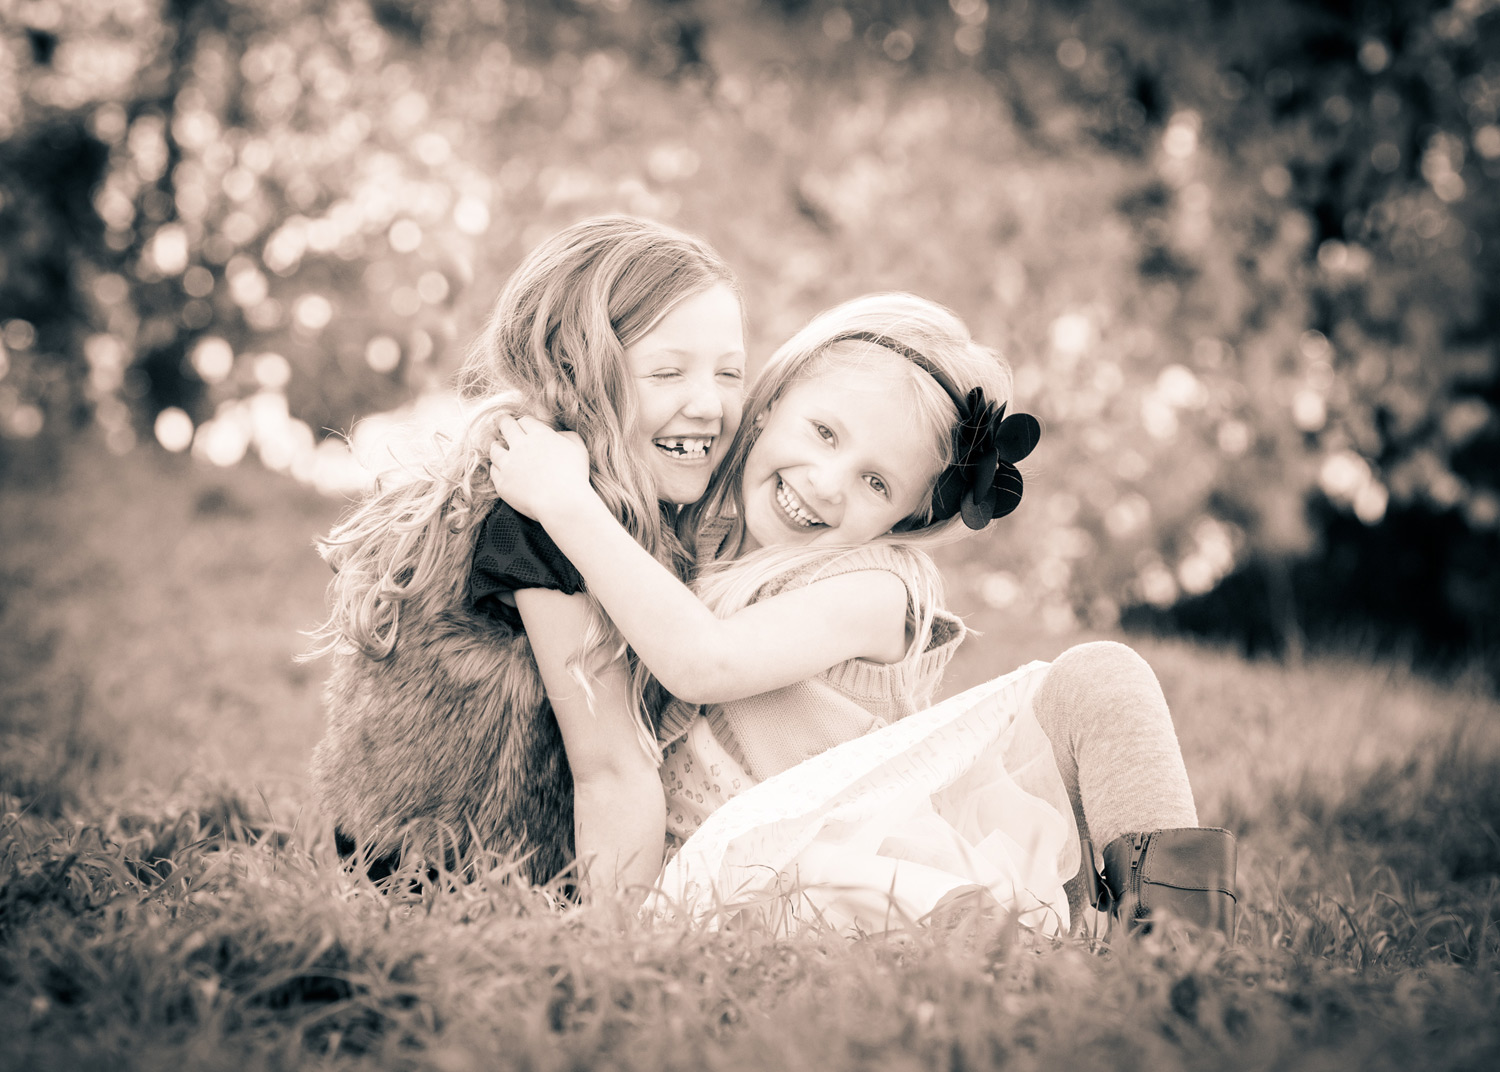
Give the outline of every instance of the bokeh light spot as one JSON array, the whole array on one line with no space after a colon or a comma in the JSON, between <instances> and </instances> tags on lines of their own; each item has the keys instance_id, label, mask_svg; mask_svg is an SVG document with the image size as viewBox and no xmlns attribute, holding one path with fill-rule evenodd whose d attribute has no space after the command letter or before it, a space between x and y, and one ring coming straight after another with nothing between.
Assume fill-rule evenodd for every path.
<instances>
[{"instance_id":1,"label":"bokeh light spot","mask_svg":"<svg viewBox=\"0 0 1500 1072\"><path fill-rule=\"evenodd\" d=\"M834 8L824 15L821 25L824 35L830 40L836 43L843 43L852 39L854 26L853 20L849 13L843 8Z\"/></svg>"},{"instance_id":2,"label":"bokeh light spot","mask_svg":"<svg viewBox=\"0 0 1500 1072\"><path fill-rule=\"evenodd\" d=\"M103 273L94 281L93 292L96 299L102 304L109 306L117 305L125 299L129 293L128 284L120 275L113 273Z\"/></svg>"},{"instance_id":3,"label":"bokeh light spot","mask_svg":"<svg viewBox=\"0 0 1500 1072\"><path fill-rule=\"evenodd\" d=\"M1263 84L1265 94L1273 99L1279 99L1289 96L1295 88L1295 82L1290 72L1283 68L1274 68L1267 72Z\"/></svg>"},{"instance_id":4,"label":"bokeh light spot","mask_svg":"<svg viewBox=\"0 0 1500 1072\"><path fill-rule=\"evenodd\" d=\"M1178 364L1167 365L1159 374L1156 386L1157 393L1170 405L1181 408L1194 408L1202 406L1207 400L1207 391L1194 373L1185 366Z\"/></svg>"},{"instance_id":5,"label":"bokeh light spot","mask_svg":"<svg viewBox=\"0 0 1500 1072\"><path fill-rule=\"evenodd\" d=\"M897 29L887 34L882 43L883 50L890 59L896 62L902 62L911 57L915 47L915 42L911 34L905 30Z\"/></svg>"},{"instance_id":6,"label":"bokeh light spot","mask_svg":"<svg viewBox=\"0 0 1500 1072\"><path fill-rule=\"evenodd\" d=\"M1370 154L1371 165L1378 171L1384 173L1392 173L1400 166L1401 158L1400 148L1394 143L1389 141L1381 141L1372 147Z\"/></svg>"},{"instance_id":7,"label":"bokeh light spot","mask_svg":"<svg viewBox=\"0 0 1500 1072\"><path fill-rule=\"evenodd\" d=\"M311 332L319 332L328 326L332 319L334 311L332 303L321 294L305 294L297 299L293 308L293 315L297 324Z\"/></svg>"},{"instance_id":8,"label":"bokeh light spot","mask_svg":"<svg viewBox=\"0 0 1500 1072\"><path fill-rule=\"evenodd\" d=\"M1171 571L1162 562L1152 562L1140 570L1137 576L1136 586L1142 598L1147 602L1158 607L1168 607L1178 598L1178 585Z\"/></svg>"},{"instance_id":9,"label":"bokeh light spot","mask_svg":"<svg viewBox=\"0 0 1500 1072\"><path fill-rule=\"evenodd\" d=\"M30 349L34 345L36 338L36 331L31 322L21 318L11 318L0 325L0 336L9 350L22 351Z\"/></svg>"},{"instance_id":10,"label":"bokeh light spot","mask_svg":"<svg viewBox=\"0 0 1500 1072\"><path fill-rule=\"evenodd\" d=\"M1353 503L1353 510L1357 518L1366 525L1376 525L1384 518L1389 502L1389 492L1381 482L1371 480L1356 493Z\"/></svg>"},{"instance_id":11,"label":"bokeh light spot","mask_svg":"<svg viewBox=\"0 0 1500 1072\"><path fill-rule=\"evenodd\" d=\"M475 236L484 234L490 226L491 218L488 206L478 197L468 195L459 199L453 211L454 224L462 233Z\"/></svg>"},{"instance_id":12,"label":"bokeh light spot","mask_svg":"<svg viewBox=\"0 0 1500 1072\"><path fill-rule=\"evenodd\" d=\"M446 277L440 271L430 270L423 273L419 278L417 284L417 291L423 302L433 305L441 304L448 296L450 292L450 286Z\"/></svg>"},{"instance_id":13,"label":"bokeh light spot","mask_svg":"<svg viewBox=\"0 0 1500 1072\"><path fill-rule=\"evenodd\" d=\"M1305 360L1312 362L1329 361L1333 353L1332 345L1323 333L1315 329L1309 329L1300 335L1298 343L1299 352Z\"/></svg>"},{"instance_id":14,"label":"bokeh light spot","mask_svg":"<svg viewBox=\"0 0 1500 1072\"><path fill-rule=\"evenodd\" d=\"M1087 61L1087 48L1079 39L1070 37L1065 39L1057 45L1056 54L1058 62L1066 69L1076 71L1081 69Z\"/></svg>"},{"instance_id":15,"label":"bokeh light spot","mask_svg":"<svg viewBox=\"0 0 1500 1072\"><path fill-rule=\"evenodd\" d=\"M245 168L235 168L226 173L222 181L222 187L226 195L235 201L242 202L247 200L255 193L257 182L255 176L251 171Z\"/></svg>"},{"instance_id":16,"label":"bokeh light spot","mask_svg":"<svg viewBox=\"0 0 1500 1072\"><path fill-rule=\"evenodd\" d=\"M1189 158L1196 152L1198 145L1198 134L1201 121L1197 113L1192 111L1182 111L1173 116L1163 137L1163 149L1172 158L1182 160Z\"/></svg>"},{"instance_id":17,"label":"bokeh light spot","mask_svg":"<svg viewBox=\"0 0 1500 1072\"><path fill-rule=\"evenodd\" d=\"M1088 317L1081 314L1064 314L1053 321L1050 328L1050 336L1052 347L1060 353L1077 356L1088 349L1093 337L1093 327Z\"/></svg>"},{"instance_id":18,"label":"bokeh light spot","mask_svg":"<svg viewBox=\"0 0 1500 1072\"><path fill-rule=\"evenodd\" d=\"M281 390L289 383L292 373L290 362L280 354L272 352L258 354L253 363L253 371L256 382L263 388L270 390Z\"/></svg>"},{"instance_id":19,"label":"bokeh light spot","mask_svg":"<svg viewBox=\"0 0 1500 1072\"><path fill-rule=\"evenodd\" d=\"M954 34L954 44L957 51L966 56L975 57L983 50L985 41L985 31L982 25L965 25L958 28Z\"/></svg>"},{"instance_id":20,"label":"bokeh light spot","mask_svg":"<svg viewBox=\"0 0 1500 1072\"><path fill-rule=\"evenodd\" d=\"M386 335L379 335L370 339L365 349L365 360L370 368L379 373L387 373L392 371L398 366L401 356L400 344L393 338Z\"/></svg>"},{"instance_id":21,"label":"bokeh light spot","mask_svg":"<svg viewBox=\"0 0 1500 1072\"><path fill-rule=\"evenodd\" d=\"M117 102L106 102L97 108L92 117L91 124L94 134L103 141L110 143L117 142L124 134L128 119L125 109Z\"/></svg>"},{"instance_id":22,"label":"bokeh light spot","mask_svg":"<svg viewBox=\"0 0 1500 1072\"><path fill-rule=\"evenodd\" d=\"M423 235L421 227L413 220L402 218L392 224L388 233L388 240L393 250L400 253L409 253L415 251L421 244Z\"/></svg>"},{"instance_id":23,"label":"bokeh light spot","mask_svg":"<svg viewBox=\"0 0 1500 1072\"><path fill-rule=\"evenodd\" d=\"M998 609L1008 609L1018 602L1022 594L1021 584L1013 574L1003 571L994 571L982 575L979 581L979 590L981 598L988 606Z\"/></svg>"},{"instance_id":24,"label":"bokeh light spot","mask_svg":"<svg viewBox=\"0 0 1500 1072\"><path fill-rule=\"evenodd\" d=\"M1250 428L1245 422L1232 419L1221 422L1216 431L1216 442L1220 451L1231 457L1240 456L1248 450L1251 442Z\"/></svg>"},{"instance_id":25,"label":"bokeh light spot","mask_svg":"<svg viewBox=\"0 0 1500 1072\"><path fill-rule=\"evenodd\" d=\"M249 309L265 301L269 293L269 284L265 276L248 257L235 256L225 268L232 300L243 309Z\"/></svg>"},{"instance_id":26,"label":"bokeh light spot","mask_svg":"<svg viewBox=\"0 0 1500 1072\"><path fill-rule=\"evenodd\" d=\"M1142 425L1150 436L1161 441L1169 441L1175 438L1180 428L1180 424L1176 411L1172 405L1158 394L1153 392L1142 397L1140 410Z\"/></svg>"},{"instance_id":27,"label":"bokeh light spot","mask_svg":"<svg viewBox=\"0 0 1500 1072\"><path fill-rule=\"evenodd\" d=\"M201 265L196 265L187 269L183 277L183 287L185 292L196 298L204 298L212 293L215 285L213 274Z\"/></svg>"},{"instance_id":28,"label":"bokeh light spot","mask_svg":"<svg viewBox=\"0 0 1500 1072\"><path fill-rule=\"evenodd\" d=\"M441 133L430 131L416 138L413 144L414 153L421 162L431 167L437 167L448 161L452 154L451 144Z\"/></svg>"},{"instance_id":29,"label":"bokeh light spot","mask_svg":"<svg viewBox=\"0 0 1500 1072\"><path fill-rule=\"evenodd\" d=\"M205 383L212 384L220 383L230 375L234 364L234 353L229 343L222 338L215 336L205 336L200 338L191 351L190 362L194 370Z\"/></svg>"},{"instance_id":30,"label":"bokeh light spot","mask_svg":"<svg viewBox=\"0 0 1500 1072\"><path fill-rule=\"evenodd\" d=\"M1341 450L1326 456L1319 470L1319 485L1329 498L1344 503L1351 503L1359 492L1372 478L1369 464L1361 455L1349 450Z\"/></svg>"},{"instance_id":31,"label":"bokeh light spot","mask_svg":"<svg viewBox=\"0 0 1500 1072\"><path fill-rule=\"evenodd\" d=\"M255 330L264 332L273 330L281 324L283 311L280 303L272 298L267 298L243 311L247 324Z\"/></svg>"},{"instance_id":32,"label":"bokeh light spot","mask_svg":"<svg viewBox=\"0 0 1500 1072\"><path fill-rule=\"evenodd\" d=\"M1210 563L1202 555L1194 553L1188 556L1179 563L1177 573L1177 580L1184 592L1189 595L1200 595L1210 590L1218 579Z\"/></svg>"},{"instance_id":33,"label":"bokeh light spot","mask_svg":"<svg viewBox=\"0 0 1500 1072\"><path fill-rule=\"evenodd\" d=\"M1390 61L1390 51L1384 43L1376 39L1370 38L1361 43L1358 53L1359 62L1366 72L1372 74L1378 74L1388 66Z\"/></svg>"},{"instance_id":34,"label":"bokeh light spot","mask_svg":"<svg viewBox=\"0 0 1500 1072\"><path fill-rule=\"evenodd\" d=\"M1326 404L1322 394L1311 388L1304 388L1295 393L1292 402L1293 420L1297 427L1305 433L1317 432L1323 428L1327 420Z\"/></svg>"},{"instance_id":35,"label":"bokeh light spot","mask_svg":"<svg viewBox=\"0 0 1500 1072\"><path fill-rule=\"evenodd\" d=\"M1348 98L1340 94L1335 94L1325 100L1323 106L1323 114L1335 124L1342 125L1350 121L1354 114L1354 108Z\"/></svg>"},{"instance_id":36,"label":"bokeh light spot","mask_svg":"<svg viewBox=\"0 0 1500 1072\"><path fill-rule=\"evenodd\" d=\"M227 468L238 464L245 456L250 445L252 434L250 415L244 402L231 401L220 404L215 417L198 426L193 442L193 454L214 465Z\"/></svg>"},{"instance_id":37,"label":"bokeh light spot","mask_svg":"<svg viewBox=\"0 0 1500 1072\"><path fill-rule=\"evenodd\" d=\"M1477 153L1486 160L1494 160L1500 157L1500 126L1493 124L1486 124L1473 133L1473 142Z\"/></svg>"},{"instance_id":38,"label":"bokeh light spot","mask_svg":"<svg viewBox=\"0 0 1500 1072\"><path fill-rule=\"evenodd\" d=\"M188 449L192 443L195 429L191 417L183 410L177 407L168 407L159 412L154 422L153 429L155 437L163 448L174 453L179 453Z\"/></svg>"},{"instance_id":39,"label":"bokeh light spot","mask_svg":"<svg viewBox=\"0 0 1500 1072\"><path fill-rule=\"evenodd\" d=\"M1125 539L1144 531L1150 520L1151 510L1149 502L1138 493L1132 493L1118 499L1105 511L1104 520L1106 529L1111 536L1117 539Z\"/></svg>"},{"instance_id":40,"label":"bokeh light spot","mask_svg":"<svg viewBox=\"0 0 1500 1072\"><path fill-rule=\"evenodd\" d=\"M187 266L189 255L189 245L186 232L181 225L169 224L160 228L153 237L148 250L148 256L158 271L167 276L174 276L182 273Z\"/></svg>"},{"instance_id":41,"label":"bokeh light spot","mask_svg":"<svg viewBox=\"0 0 1500 1072\"><path fill-rule=\"evenodd\" d=\"M3 431L12 438L25 439L35 438L41 431L45 422L44 414L40 408L30 403L22 403L10 411L5 420Z\"/></svg>"}]
</instances>

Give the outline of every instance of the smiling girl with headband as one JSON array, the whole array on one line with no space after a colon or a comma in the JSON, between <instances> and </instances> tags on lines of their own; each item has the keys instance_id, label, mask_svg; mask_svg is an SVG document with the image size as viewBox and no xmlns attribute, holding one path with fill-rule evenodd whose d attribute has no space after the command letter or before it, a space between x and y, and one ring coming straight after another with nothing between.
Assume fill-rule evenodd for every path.
<instances>
[{"instance_id":1,"label":"smiling girl with headband","mask_svg":"<svg viewBox=\"0 0 1500 1072\"><path fill-rule=\"evenodd\" d=\"M915 296L894 294L861 298L820 315L779 350L752 390L740 434L706 499L697 506L696 552L704 568L693 593L657 564L613 521L589 487L586 456L576 442L533 421L503 421L491 476L504 500L541 522L651 672L675 697L707 706L663 722L669 832L685 842L663 876L662 891L693 906L754 901L792 875L803 889L801 905L826 921L864 932L925 915L949 898L982 890L1028 925L1063 930L1082 890L1075 822L1107 841L1106 870L1130 917L1164 908L1224 927L1232 906L1232 841L1225 832L1200 830L1169 715L1149 667L1121 644L1082 645L1050 664L1034 663L928 709L942 670L966 631L943 607L940 580L923 547L982 528L1018 505L1024 485L1016 466L1039 440L1034 418L1005 412L1011 386L1008 366L974 341L951 312Z\"/></svg>"}]
</instances>

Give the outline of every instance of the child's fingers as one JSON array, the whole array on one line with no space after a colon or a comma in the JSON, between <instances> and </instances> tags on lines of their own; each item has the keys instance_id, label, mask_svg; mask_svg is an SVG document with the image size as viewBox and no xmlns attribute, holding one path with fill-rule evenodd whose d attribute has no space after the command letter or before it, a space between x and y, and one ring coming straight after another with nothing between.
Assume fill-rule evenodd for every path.
<instances>
[{"instance_id":1,"label":"child's fingers","mask_svg":"<svg viewBox=\"0 0 1500 1072\"><path fill-rule=\"evenodd\" d=\"M502 440L509 440L512 436L523 433L523 427L514 415L503 414L498 418L497 427Z\"/></svg>"},{"instance_id":2,"label":"child's fingers","mask_svg":"<svg viewBox=\"0 0 1500 1072\"><path fill-rule=\"evenodd\" d=\"M541 432L553 432L552 426L546 422L529 415L522 415L518 418L517 425L524 433Z\"/></svg>"}]
</instances>

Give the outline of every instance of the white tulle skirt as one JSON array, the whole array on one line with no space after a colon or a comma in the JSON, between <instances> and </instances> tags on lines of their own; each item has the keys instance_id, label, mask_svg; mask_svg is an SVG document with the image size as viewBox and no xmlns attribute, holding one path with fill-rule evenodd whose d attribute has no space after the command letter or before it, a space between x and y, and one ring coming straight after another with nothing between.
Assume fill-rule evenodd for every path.
<instances>
[{"instance_id":1,"label":"white tulle skirt","mask_svg":"<svg viewBox=\"0 0 1500 1072\"><path fill-rule=\"evenodd\" d=\"M844 743L743 791L713 812L667 862L653 910L708 921L709 925L752 912L784 934L812 922L850 933L874 933L919 923L946 896L982 887L1020 924L1045 934L1066 934L1070 922L1062 884L1077 872L1080 856L1076 825L1049 743L1030 706L1049 663L1034 662L865 736Z\"/></svg>"}]
</instances>

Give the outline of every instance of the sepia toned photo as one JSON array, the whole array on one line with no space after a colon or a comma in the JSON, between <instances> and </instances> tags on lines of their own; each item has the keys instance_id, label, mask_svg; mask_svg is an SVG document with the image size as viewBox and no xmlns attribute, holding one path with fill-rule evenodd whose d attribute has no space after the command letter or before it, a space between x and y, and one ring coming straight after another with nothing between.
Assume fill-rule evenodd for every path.
<instances>
[{"instance_id":1,"label":"sepia toned photo","mask_svg":"<svg viewBox=\"0 0 1500 1072\"><path fill-rule=\"evenodd\" d=\"M1500 0L0 0L0 1069L373 1070L1472 1070L1500 1058Z\"/></svg>"}]
</instances>

